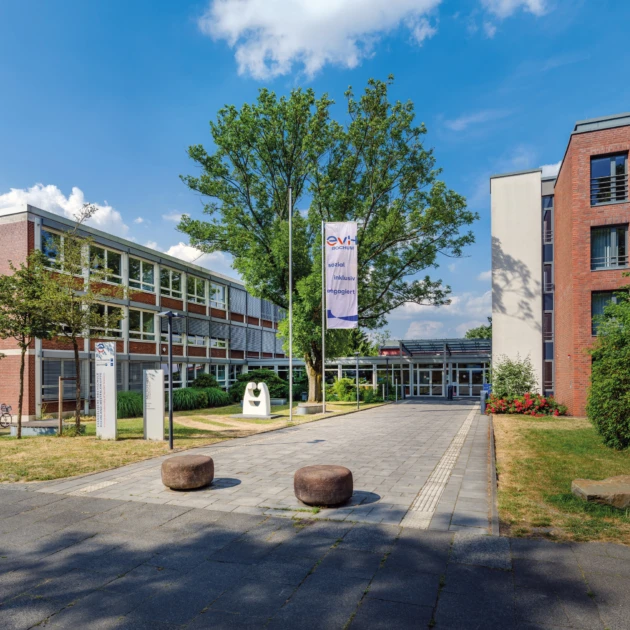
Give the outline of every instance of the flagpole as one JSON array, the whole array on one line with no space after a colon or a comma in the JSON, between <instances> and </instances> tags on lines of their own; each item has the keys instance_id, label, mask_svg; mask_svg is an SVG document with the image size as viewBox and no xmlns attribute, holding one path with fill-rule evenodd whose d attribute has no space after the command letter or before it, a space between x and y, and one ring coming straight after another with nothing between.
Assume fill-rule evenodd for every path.
<instances>
[{"instance_id":1,"label":"flagpole","mask_svg":"<svg viewBox=\"0 0 630 630\"><path fill-rule=\"evenodd\" d=\"M321 238L322 274L322 355L322 400L323 406L322 411L326 414L326 393L325 389L326 385L325 376L325 356L326 358L325 347L326 319L326 310L325 291L326 287L325 272L325 222L322 220L321 233Z\"/></svg>"},{"instance_id":2,"label":"flagpole","mask_svg":"<svg viewBox=\"0 0 630 630\"><path fill-rule=\"evenodd\" d=\"M293 411L293 341L292 337L293 327L293 283L292 260L292 188L289 186L289 215L288 219L289 233L289 406L289 422L292 423Z\"/></svg>"}]
</instances>

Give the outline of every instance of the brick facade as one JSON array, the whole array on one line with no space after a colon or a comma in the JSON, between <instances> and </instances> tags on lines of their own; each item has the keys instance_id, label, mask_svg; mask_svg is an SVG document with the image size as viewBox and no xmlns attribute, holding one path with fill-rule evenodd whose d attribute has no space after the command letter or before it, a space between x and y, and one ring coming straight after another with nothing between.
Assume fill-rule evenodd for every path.
<instances>
[{"instance_id":1,"label":"brick facade","mask_svg":"<svg viewBox=\"0 0 630 630\"><path fill-rule=\"evenodd\" d=\"M591 358L588 351L593 342L591 319L591 296L593 291L612 291L628 284L628 279L623 277L624 270L618 269L591 271L591 227L630 223L630 202L591 206L590 180L591 176L591 157L623 152L630 150L630 127L626 126L572 135L555 188L554 244L555 322L555 393L558 400L567 405L572 415L584 416L590 380Z\"/></svg>"}]
</instances>

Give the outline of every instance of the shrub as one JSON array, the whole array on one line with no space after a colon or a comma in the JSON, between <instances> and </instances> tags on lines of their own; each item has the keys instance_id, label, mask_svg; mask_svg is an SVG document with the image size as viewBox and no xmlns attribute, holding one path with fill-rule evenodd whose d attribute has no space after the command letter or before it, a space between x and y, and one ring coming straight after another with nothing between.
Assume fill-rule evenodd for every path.
<instances>
[{"instance_id":1,"label":"shrub","mask_svg":"<svg viewBox=\"0 0 630 630\"><path fill-rule=\"evenodd\" d=\"M219 388L219 384L214 375L209 374L205 373L200 373L194 380L191 385L194 388L199 388L203 389L210 388Z\"/></svg>"},{"instance_id":2,"label":"shrub","mask_svg":"<svg viewBox=\"0 0 630 630\"><path fill-rule=\"evenodd\" d=\"M361 390L361 397L364 402L370 404L384 401L381 397L378 392L371 388L366 388Z\"/></svg>"},{"instance_id":3,"label":"shrub","mask_svg":"<svg viewBox=\"0 0 630 630\"><path fill-rule=\"evenodd\" d=\"M250 382L263 382L267 384L271 398L288 398L289 394L289 387L288 382L279 377L273 370L267 370L261 369L254 370L238 375L237 380L232 386L229 391L232 401L239 402L243 399L246 386Z\"/></svg>"},{"instance_id":4,"label":"shrub","mask_svg":"<svg viewBox=\"0 0 630 630\"><path fill-rule=\"evenodd\" d=\"M510 396L500 397L493 393L488 399L486 409L486 413L501 414L517 414L528 415L537 417L566 415L567 411L567 407L558 403L553 397L546 397L539 394L532 394L528 392L521 396Z\"/></svg>"},{"instance_id":5,"label":"shrub","mask_svg":"<svg viewBox=\"0 0 630 630\"><path fill-rule=\"evenodd\" d=\"M598 318L597 340L591 351L592 356L591 385L589 391L587 406L587 414L606 446L617 449L630 448L630 371L628 367L630 359L630 300L627 292L618 292L616 303L610 303L604 310L604 315Z\"/></svg>"},{"instance_id":6,"label":"shrub","mask_svg":"<svg viewBox=\"0 0 630 630\"><path fill-rule=\"evenodd\" d=\"M332 392L336 400L341 401L351 401L356 400L356 385L354 379L346 378L342 378L340 379L336 379L332 386Z\"/></svg>"},{"instance_id":7,"label":"shrub","mask_svg":"<svg viewBox=\"0 0 630 630\"><path fill-rule=\"evenodd\" d=\"M179 411L201 409L208 406L208 398L205 390L194 388L179 388L173 390L173 411Z\"/></svg>"},{"instance_id":8,"label":"shrub","mask_svg":"<svg viewBox=\"0 0 630 630\"><path fill-rule=\"evenodd\" d=\"M493 393L500 398L509 397L522 396L527 393L535 390L537 386L537 381L534 369L529 355L524 359L520 359L519 354L515 359L511 359L502 354L498 359L492 370L492 389Z\"/></svg>"},{"instance_id":9,"label":"shrub","mask_svg":"<svg viewBox=\"0 0 630 630\"><path fill-rule=\"evenodd\" d=\"M141 393L133 391L121 391L117 393L117 415L118 419L139 417L143 416L143 399Z\"/></svg>"},{"instance_id":10,"label":"shrub","mask_svg":"<svg viewBox=\"0 0 630 630\"><path fill-rule=\"evenodd\" d=\"M230 394L217 387L213 387L203 390L206 394L207 398L207 407L220 407L228 405L231 403Z\"/></svg>"}]
</instances>

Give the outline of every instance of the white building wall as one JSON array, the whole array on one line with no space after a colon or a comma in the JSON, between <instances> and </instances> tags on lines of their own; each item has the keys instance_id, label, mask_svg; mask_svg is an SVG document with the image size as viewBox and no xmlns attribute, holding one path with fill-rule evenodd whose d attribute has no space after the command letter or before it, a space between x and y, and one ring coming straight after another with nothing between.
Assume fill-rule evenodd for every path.
<instances>
[{"instance_id":1,"label":"white building wall","mask_svg":"<svg viewBox=\"0 0 630 630\"><path fill-rule=\"evenodd\" d=\"M543 348L542 333L542 250L541 225L541 170L491 178L492 288L492 324L493 328L492 355L493 365L499 356L504 355L514 359L518 355L523 358L529 355L536 371L539 387L542 387Z\"/></svg>"}]
</instances>

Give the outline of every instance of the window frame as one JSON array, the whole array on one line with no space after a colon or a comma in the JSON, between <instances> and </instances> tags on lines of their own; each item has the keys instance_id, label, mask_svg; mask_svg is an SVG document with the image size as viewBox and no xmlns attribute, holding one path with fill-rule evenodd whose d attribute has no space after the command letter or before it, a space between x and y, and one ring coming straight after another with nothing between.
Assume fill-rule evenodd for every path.
<instances>
[{"instance_id":1,"label":"window frame","mask_svg":"<svg viewBox=\"0 0 630 630\"><path fill-rule=\"evenodd\" d=\"M130 341L143 341L154 342L156 341L155 322L155 312L143 310L141 309L129 308L128 315L128 335ZM140 313L140 330L132 330L131 323L132 314L136 313ZM151 316L153 323L153 332L149 332L145 331L145 317Z\"/></svg>"},{"instance_id":2,"label":"window frame","mask_svg":"<svg viewBox=\"0 0 630 630\"><path fill-rule=\"evenodd\" d=\"M628 201L628 151L608 154L590 156L590 201L591 207L617 203L624 203ZM593 161L609 160L609 174L597 177L593 177ZM624 157L624 174L618 175L615 170L616 159L620 157ZM608 193L602 191L600 186L595 187L595 180L609 179ZM622 197L617 198L617 191L620 185L618 178L621 177L621 181ZM598 196L602 196L607 194L608 198L601 201L597 200Z\"/></svg>"},{"instance_id":3,"label":"window frame","mask_svg":"<svg viewBox=\"0 0 630 630\"><path fill-rule=\"evenodd\" d=\"M98 244L90 244L89 249L89 270L91 275L93 271L98 271L98 269L93 266L94 259L93 250L97 249L103 252L104 269L111 269L109 265L109 253L119 256L119 274L103 274L102 281L110 284L119 285L123 285L123 257L122 253Z\"/></svg>"},{"instance_id":4,"label":"window frame","mask_svg":"<svg viewBox=\"0 0 630 630\"><path fill-rule=\"evenodd\" d=\"M186 340L188 346L201 347L206 347L206 337L202 335L187 334ZM200 339L202 343L197 343Z\"/></svg>"},{"instance_id":5,"label":"window frame","mask_svg":"<svg viewBox=\"0 0 630 630\"><path fill-rule=\"evenodd\" d=\"M228 339L226 339L215 337L211 337L210 340L210 344L211 348L222 349L228 349Z\"/></svg>"},{"instance_id":6,"label":"window frame","mask_svg":"<svg viewBox=\"0 0 630 630\"><path fill-rule=\"evenodd\" d=\"M136 256L129 255L128 260L128 286L135 291L140 291L155 294L156 290L155 279L155 263L143 259ZM138 280L131 277L132 260L140 263L139 271L140 271ZM149 283L144 281L145 266L149 266L152 270L153 282Z\"/></svg>"},{"instance_id":7,"label":"window frame","mask_svg":"<svg viewBox=\"0 0 630 630\"><path fill-rule=\"evenodd\" d=\"M597 336L598 332L598 326L595 321L595 317L601 316L606 307L609 303L616 303L617 301L616 290L611 290L609 291L591 291L591 332L592 336ZM594 301L593 297L597 295L610 295L611 299L604 305L604 307L601 313L594 314Z\"/></svg>"},{"instance_id":8,"label":"window frame","mask_svg":"<svg viewBox=\"0 0 630 630\"><path fill-rule=\"evenodd\" d=\"M614 225L592 226L590 234L591 258L590 257L591 271L596 271L625 268L628 268L628 224L618 224ZM610 260L617 260L616 264L596 266L594 264L593 250L594 240L594 231L609 232L611 239L609 245L611 252ZM623 246L626 254L620 257L619 252L619 232L624 231ZM619 258L625 259L625 262L620 263ZM606 262L606 256L603 261Z\"/></svg>"},{"instance_id":9,"label":"window frame","mask_svg":"<svg viewBox=\"0 0 630 630\"><path fill-rule=\"evenodd\" d=\"M206 280L193 275L189 274L186 280L186 293L188 302L201 305L206 306L207 302L206 295ZM203 290L203 295L200 299L197 290L200 282ZM192 295L190 292L190 285L191 281L194 282L194 287L195 291Z\"/></svg>"},{"instance_id":10,"label":"window frame","mask_svg":"<svg viewBox=\"0 0 630 630\"><path fill-rule=\"evenodd\" d=\"M220 310L227 310L227 286L210 281L210 294L209 299L211 307L216 308ZM214 299L217 291L221 293L223 298L222 300L218 300Z\"/></svg>"},{"instance_id":11,"label":"window frame","mask_svg":"<svg viewBox=\"0 0 630 630\"><path fill-rule=\"evenodd\" d=\"M182 276L182 272L166 267L160 267L160 292L161 296L169 297L173 299L183 300ZM178 274L180 288L179 290L173 289L173 278L174 274ZM162 282L163 278L163 272L168 273L168 287L163 286Z\"/></svg>"},{"instance_id":12,"label":"window frame","mask_svg":"<svg viewBox=\"0 0 630 630\"><path fill-rule=\"evenodd\" d=\"M64 249L64 234L42 227L41 234L41 251L49 264L45 265L49 269L53 269L57 271L63 271ZM52 258L47 255L45 248L45 243L47 234L48 234L59 239L59 245L57 253L59 257Z\"/></svg>"},{"instance_id":13,"label":"window frame","mask_svg":"<svg viewBox=\"0 0 630 630\"><path fill-rule=\"evenodd\" d=\"M109 327L103 328L90 328L90 336L95 336L94 333L105 339L123 339L123 330L122 323L125 318L124 308L120 305L109 303L101 303L99 302L94 305L98 308L102 307L108 311L108 318L110 309L118 309L121 313L121 317L118 321L119 328L113 328ZM120 333L117 335L112 335L111 332Z\"/></svg>"}]
</instances>

